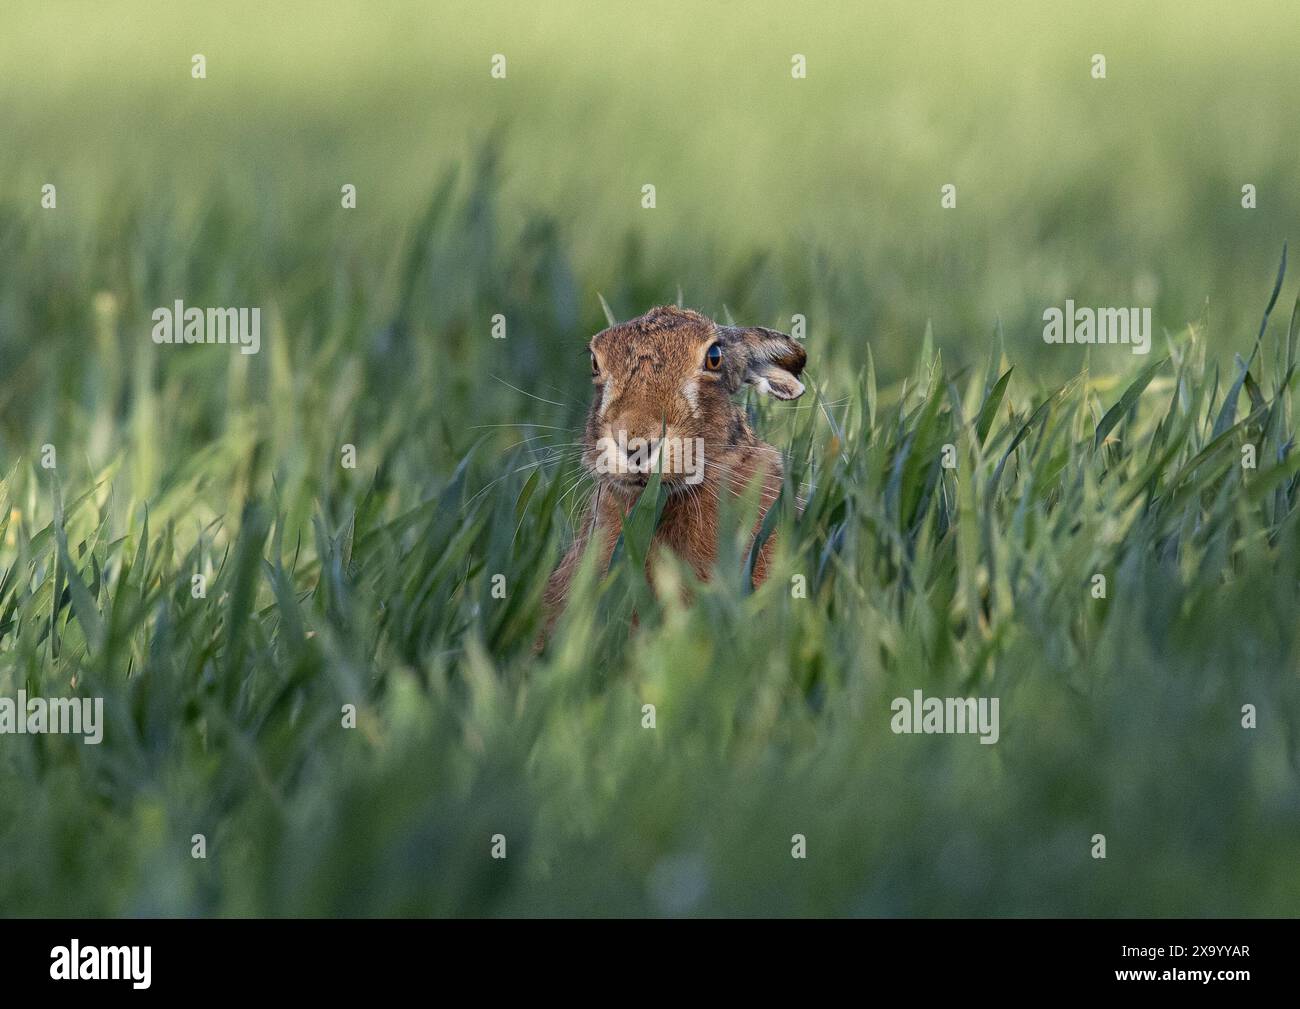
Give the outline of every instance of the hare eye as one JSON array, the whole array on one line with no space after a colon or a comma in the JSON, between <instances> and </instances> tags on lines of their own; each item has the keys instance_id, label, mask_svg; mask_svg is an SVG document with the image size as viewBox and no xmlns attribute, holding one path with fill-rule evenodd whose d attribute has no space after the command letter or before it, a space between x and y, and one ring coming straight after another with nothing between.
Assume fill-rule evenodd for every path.
<instances>
[{"instance_id":1,"label":"hare eye","mask_svg":"<svg viewBox=\"0 0 1300 1009\"><path fill-rule=\"evenodd\" d=\"M591 374L594 376L599 374L599 368L596 356L593 351L590 355L591 369Z\"/></svg>"},{"instance_id":2,"label":"hare eye","mask_svg":"<svg viewBox=\"0 0 1300 1009\"><path fill-rule=\"evenodd\" d=\"M723 354L719 343L714 343L708 348L705 358L705 365L708 370L715 371L721 368Z\"/></svg>"}]
</instances>

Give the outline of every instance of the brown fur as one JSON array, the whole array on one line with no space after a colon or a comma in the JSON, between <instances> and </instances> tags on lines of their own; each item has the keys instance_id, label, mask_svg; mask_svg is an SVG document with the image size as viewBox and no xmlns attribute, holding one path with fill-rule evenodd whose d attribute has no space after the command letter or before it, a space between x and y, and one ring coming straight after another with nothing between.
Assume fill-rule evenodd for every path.
<instances>
[{"instance_id":1,"label":"brown fur","mask_svg":"<svg viewBox=\"0 0 1300 1009\"><path fill-rule=\"evenodd\" d=\"M718 537L718 502L720 493L741 493L754 480L761 481L759 522L780 492L784 472L780 452L753 435L742 409L730 397L748 383L783 400L797 398L804 390L798 379L807 357L802 347L788 336L769 329L720 326L697 312L666 306L598 333L589 344L599 368L593 379L595 393L584 433L584 464L596 475L597 487L591 508L575 541L551 577L545 595L548 630L563 609L571 580L589 541L598 536L601 569L606 570L624 518L645 485L646 476L597 473L601 438L660 438L703 439L703 481L691 485L685 473L672 473L668 455L662 478L670 492L652 543L647 575L657 548L667 547L689 564L699 578L707 580L716 556ZM765 580L774 538L768 537L755 561L754 585ZM722 350L721 367L716 371L705 368L705 354L716 341Z\"/></svg>"}]
</instances>

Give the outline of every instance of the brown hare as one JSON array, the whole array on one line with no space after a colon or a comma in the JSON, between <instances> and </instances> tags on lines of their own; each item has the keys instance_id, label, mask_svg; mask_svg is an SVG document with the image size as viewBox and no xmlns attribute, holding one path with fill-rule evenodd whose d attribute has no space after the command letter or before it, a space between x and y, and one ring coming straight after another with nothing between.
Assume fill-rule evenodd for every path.
<instances>
[{"instance_id":1,"label":"brown hare","mask_svg":"<svg viewBox=\"0 0 1300 1009\"><path fill-rule=\"evenodd\" d=\"M564 607L572 578L590 540L597 538L602 570L607 568L624 518L657 468L669 493L651 545L650 564L656 549L666 546L688 563L701 580L708 577L717 552L719 497L723 492L742 493L752 480L760 483L760 521L781 490L783 467L780 452L754 435L740 406L730 398L747 384L785 401L800 397L805 389L799 378L807 358L803 347L789 336L770 329L723 326L694 311L665 306L601 331L590 341L592 382L595 388L583 438L583 463L598 481L591 508L573 544L549 580L545 596L548 631ZM773 541L768 538L755 560L753 575L755 587L765 579Z\"/></svg>"}]
</instances>

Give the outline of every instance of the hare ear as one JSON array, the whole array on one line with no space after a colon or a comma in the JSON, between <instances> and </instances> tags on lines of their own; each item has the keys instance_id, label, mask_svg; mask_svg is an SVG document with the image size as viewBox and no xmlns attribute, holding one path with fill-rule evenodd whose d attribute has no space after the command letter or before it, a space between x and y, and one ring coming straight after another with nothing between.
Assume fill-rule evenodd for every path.
<instances>
[{"instance_id":1,"label":"hare ear","mask_svg":"<svg viewBox=\"0 0 1300 1009\"><path fill-rule=\"evenodd\" d=\"M772 395L783 400L792 400L801 396L806 389L797 377L802 373L806 360L806 353L802 345L789 336L774 330L761 327L718 327L726 334L728 347L735 347L741 359L740 380L734 384L737 390L742 382L756 387L759 392Z\"/></svg>"}]
</instances>

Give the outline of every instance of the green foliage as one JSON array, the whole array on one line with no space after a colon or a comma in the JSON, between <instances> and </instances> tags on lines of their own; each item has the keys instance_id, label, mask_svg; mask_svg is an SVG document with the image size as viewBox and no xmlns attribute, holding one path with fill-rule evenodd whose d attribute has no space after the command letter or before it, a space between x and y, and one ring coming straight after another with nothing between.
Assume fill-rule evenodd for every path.
<instances>
[{"instance_id":1,"label":"green foliage","mask_svg":"<svg viewBox=\"0 0 1300 1009\"><path fill-rule=\"evenodd\" d=\"M0 39L0 693L105 698L102 744L56 735L0 735L0 915L947 914L1300 914L1300 549L1294 403L1300 304L1276 259L1297 215L1292 114L1300 69L1282 0L1223 7L1108 2L1045 13L1042 4L823 3L659 4L651 11L561 3L530 19L504 0L439 11L414 0L320 7L174 0L149 14L14 0ZM576 452L589 387L584 341L607 322L668 302L788 332L794 312L807 316L808 393L794 404L744 398L757 430L787 455L786 487L759 536L777 538L769 581L752 591L754 500L728 500L717 571L706 586L670 563L656 594L639 575L660 498L646 496L608 574L587 556L553 640L535 655L544 586L591 498ZM152 344L149 313L180 298L190 305L262 307L262 352ZM1044 344L1041 313L1064 303L1153 307L1153 352ZM913 692L1000 698L1001 739L892 733L890 701ZM1094 50L1106 53L1107 80L1088 75ZM206 53L208 78L189 77L193 51ZM57 184L58 209L39 208L42 185ZM487 73L495 52L510 59L505 81ZM808 78L790 78L791 53L807 56ZM1090 858L1092 834L1107 835L1107 860ZM657 185L658 208L640 209L643 184ZM492 835L507 836L508 858L489 858ZM939 186L952 183L958 207L940 209Z\"/></svg>"},{"instance_id":2,"label":"green foliage","mask_svg":"<svg viewBox=\"0 0 1300 1009\"><path fill-rule=\"evenodd\" d=\"M490 246L490 192L450 181L438 189L390 298L371 269L329 278L308 258L279 277L263 353L250 361L227 347L153 347L135 321L167 298L153 268L116 274L112 260L74 259L70 275L122 277L68 311L101 342L89 361L66 353L37 397L8 377L0 508L0 694L104 696L107 725L99 747L61 736L0 736L0 910L9 914L1011 914L1294 914L1299 906L1297 600L1299 463L1293 451L1294 321L1268 355L1268 336L1224 393L1195 326L1167 341L1167 354L1126 381L1087 373L1041 389L1019 377L999 348L982 367L951 366L925 346L909 375L878 389L873 359L855 375L812 342L809 394L793 405L747 400L760 430L788 454L787 488L763 531L779 543L768 583L749 591L754 500L728 501L718 572L707 585L669 563L656 596L639 576L660 495L634 508L612 570L602 577L589 555L554 639L535 657L542 590L590 491L573 447L585 392L575 325L527 278L498 283L527 253L508 249L457 266L451 250ZM890 700L913 692L1000 697L1002 740L891 733ZM55 331L57 301L38 282L4 287L16 332ZM514 328L503 343L478 324L499 297ZM157 264L184 261L177 227L157 236ZM582 300L581 334L604 325L600 298ZM453 282L476 300L451 309L439 293ZM1107 861L1088 857L1092 833L1107 834ZM790 858L791 834L808 836L809 858ZM190 859L192 834L207 835L207 861ZM1259 709L1258 729L1240 727L1244 703ZM509 842L505 861L488 857L495 833ZM57 468L40 467L44 442L57 447ZM339 465L347 443L357 445L358 469ZM346 704L358 707L358 728L341 727ZM656 728L642 728L642 705L656 705Z\"/></svg>"}]
</instances>

